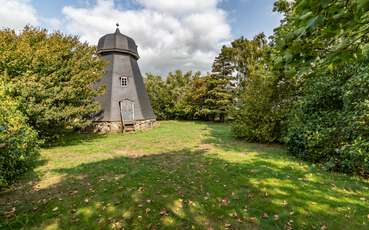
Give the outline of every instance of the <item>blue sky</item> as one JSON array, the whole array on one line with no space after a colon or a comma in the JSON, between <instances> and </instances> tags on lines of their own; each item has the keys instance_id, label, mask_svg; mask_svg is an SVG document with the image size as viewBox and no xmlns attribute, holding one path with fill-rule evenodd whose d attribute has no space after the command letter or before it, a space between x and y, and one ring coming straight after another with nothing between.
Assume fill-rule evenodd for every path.
<instances>
[{"instance_id":1,"label":"blue sky","mask_svg":"<svg viewBox=\"0 0 369 230\"><path fill-rule=\"evenodd\" d=\"M223 9L227 11L229 15L229 21L231 25L232 30L232 34L236 37L244 36L248 38L251 38L257 34L263 32L268 35L272 35L273 29L279 25L281 19L281 15L272 11L273 7L274 0L228 0L226 1L222 1L220 5Z\"/></svg>"},{"instance_id":2,"label":"blue sky","mask_svg":"<svg viewBox=\"0 0 369 230\"><path fill-rule=\"evenodd\" d=\"M268 35L272 34L274 28L278 26L281 18L279 14L272 12L274 0L224 0L218 5L227 12L229 22L231 26L232 36L237 37L244 36L248 38L251 38L258 33L263 32ZM58 0L54 1L46 0L32 0L32 4L37 10L41 16L46 18L53 17L59 18L63 17L62 10L64 6L70 5L78 7L86 7L96 4L96 1L90 0ZM116 0L117 8L122 9L136 9L141 7L133 0ZM167 0L171 2L175 0Z\"/></svg>"},{"instance_id":3,"label":"blue sky","mask_svg":"<svg viewBox=\"0 0 369 230\"><path fill-rule=\"evenodd\" d=\"M205 72L209 71L213 60L218 53L222 45L227 44L234 39L242 36L250 38L261 32L271 35L273 31L279 24L281 16L272 12L274 0L126 0L9 0L0 0L0 28L10 27L19 31L27 24L48 28L50 32L59 30L67 34L79 35L81 41L86 41L93 45L97 43L99 37L115 30L115 22L120 22L120 31L135 39L138 45L141 58L140 63L142 71L161 74L165 74L176 69L201 71Z\"/></svg>"}]
</instances>

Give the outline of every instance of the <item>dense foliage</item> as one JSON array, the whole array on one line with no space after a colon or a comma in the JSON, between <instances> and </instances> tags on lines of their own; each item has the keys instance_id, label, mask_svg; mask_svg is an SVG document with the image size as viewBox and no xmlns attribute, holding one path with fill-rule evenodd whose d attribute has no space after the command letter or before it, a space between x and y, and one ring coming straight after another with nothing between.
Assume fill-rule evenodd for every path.
<instances>
[{"instance_id":1,"label":"dense foliage","mask_svg":"<svg viewBox=\"0 0 369 230\"><path fill-rule=\"evenodd\" d=\"M204 101L200 113L205 120L217 120L224 121L227 116L232 105L233 89L233 84L234 77L232 76L233 70L232 65L227 47L223 47L222 52L215 58L212 69L212 73L204 78L204 81L206 90L204 96Z\"/></svg>"},{"instance_id":2,"label":"dense foliage","mask_svg":"<svg viewBox=\"0 0 369 230\"><path fill-rule=\"evenodd\" d=\"M259 33L254 39L250 40L243 38L238 39L231 43L231 48L233 55L229 56L234 66L234 70L237 74L237 83L234 106L232 114L233 119L232 126L232 130L236 137L243 138L250 141L263 142L271 142L278 141L280 136L280 127L278 110L275 109L276 105L275 94L276 89L274 85L275 79L269 70L268 63L270 56L270 48L264 35Z\"/></svg>"},{"instance_id":3,"label":"dense foliage","mask_svg":"<svg viewBox=\"0 0 369 230\"><path fill-rule=\"evenodd\" d=\"M289 124L287 139L287 143L291 152L300 157L316 162L325 162L326 168L332 168L347 172L354 171L359 174L367 174L369 170L369 121L368 117L369 113L369 71L368 60L364 60L356 64L348 65L332 73L315 77L306 81L303 96L297 102L291 113Z\"/></svg>"},{"instance_id":4,"label":"dense foliage","mask_svg":"<svg viewBox=\"0 0 369 230\"><path fill-rule=\"evenodd\" d=\"M167 119L203 120L213 121L218 120L223 121L227 115L232 102L232 89L229 87L231 79L224 77L215 73L204 76L201 76L199 72L194 74L191 72L183 73L179 70L173 73L169 73L165 79L159 76L151 74L147 74L145 81L146 88L150 98L153 109L158 119L162 120Z\"/></svg>"},{"instance_id":5,"label":"dense foliage","mask_svg":"<svg viewBox=\"0 0 369 230\"><path fill-rule=\"evenodd\" d=\"M45 30L30 27L26 27L21 33L17 34L11 30L4 30L0 31L0 74L2 79L15 85L15 89L12 93L12 97L18 97L20 103L21 111L26 115L28 122L34 129L38 131L41 137L50 139L56 137L65 129L84 127L89 124L90 115L98 110L98 105L93 99L99 91L93 89L92 84L102 76L104 63L99 59L94 57L95 48L79 41L77 37L67 36L57 32L50 34Z\"/></svg>"},{"instance_id":6,"label":"dense foliage","mask_svg":"<svg viewBox=\"0 0 369 230\"><path fill-rule=\"evenodd\" d=\"M368 88L369 80L368 76L369 20L369 1L335 1L301 0L294 3L283 1L277 2L276 9L285 13L286 17L282 25L278 28L274 37L276 53L279 57L272 63L275 70L284 69L277 74L280 82L288 82L294 86L289 88L291 98L294 102L291 107L287 122L288 127L285 139L292 154L316 162L322 162L328 168L335 169L346 172L353 172L364 175L369 173L369 153L368 118L369 112L368 107L369 93Z\"/></svg>"},{"instance_id":7,"label":"dense foliage","mask_svg":"<svg viewBox=\"0 0 369 230\"><path fill-rule=\"evenodd\" d=\"M93 84L103 75L104 62L94 55L95 48L79 41L78 37L67 36L58 32L49 34L46 30L29 27L25 27L23 31L19 33L8 29L0 31L0 118L0 186L6 186L16 178L30 168L37 153L38 138L49 141L56 138L67 129L83 128L89 124L91 115L98 110L98 105L93 99L104 89L93 89Z\"/></svg>"},{"instance_id":8,"label":"dense foliage","mask_svg":"<svg viewBox=\"0 0 369 230\"><path fill-rule=\"evenodd\" d=\"M37 146L38 144L36 132L30 128L24 115L19 110L19 103L12 98L7 94L11 91L10 87L5 85L3 81L0 80L0 188L7 186L17 177L29 169L37 156L38 151Z\"/></svg>"},{"instance_id":9,"label":"dense foliage","mask_svg":"<svg viewBox=\"0 0 369 230\"><path fill-rule=\"evenodd\" d=\"M179 70L169 74L165 80L160 76L151 74L147 74L145 81L146 88L150 98L153 109L156 115L158 120L175 119L193 119L194 114L193 114L191 109L187 103L187 97L191 92L190 90L192 82L194 78L197 74L192 74L191 72L183 73Z\"/></svg>"}]
</instances>

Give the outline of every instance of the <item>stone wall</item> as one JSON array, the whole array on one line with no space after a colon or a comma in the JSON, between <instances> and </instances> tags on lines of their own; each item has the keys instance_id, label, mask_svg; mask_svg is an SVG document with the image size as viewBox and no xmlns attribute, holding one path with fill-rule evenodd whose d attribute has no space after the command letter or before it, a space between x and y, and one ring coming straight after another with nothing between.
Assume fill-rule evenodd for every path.
<instances>
[{"instance_id":1,"label":"stone wall","mask_svg":"<svg viewBox=\"0 0 369 230\"><path fill-rule=\"evenodd\" d=\"M86 129L87 132L100 133L118 133L123 131L122 124L121 122L93 122L92 126ZM149 129L154 127L158 125L158 122L154 119L149 119L151 120L146 120L136 121L131 125L135 128L134 129L130 129L127 131L133 131Z\"/></svg>"},{"instance_id":2,"label":"stone wall","mask_svg":"<svg viewBox=\"0 0 369 230\"><path fill-rule=\"evenodd\" d=\"M136 121L134 127L135 125L135 129L136 131L139 130L143 130L152 128L158 125L158 122L154 119L150 119L152 120L148 120Z\"/></svg>"}]
</instances>

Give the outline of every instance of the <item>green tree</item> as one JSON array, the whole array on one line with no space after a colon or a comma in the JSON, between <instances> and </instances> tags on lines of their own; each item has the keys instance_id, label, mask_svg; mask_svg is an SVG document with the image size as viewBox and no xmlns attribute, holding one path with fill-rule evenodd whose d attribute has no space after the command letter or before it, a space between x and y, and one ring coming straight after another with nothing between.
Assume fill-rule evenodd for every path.
<instances>
[{"instance_id":1,"label":"green tree","mask_svg":"<svg viewBox=\"0 0 369 230\"><path fill-rule=\"evenodd\" d=\"M171 100L171 108L169 112L171 115L170 117L174 119L191 119L193 114L190 114L190 110L186 102L186 97L191 87L191 82L193 77L193 73L191 71L184 73L180 70L176 70L173 74L173 72L169 73L166 79L166 83L168 91L168 95L170 96Z\"/></svg>"},{"instance_id":2,"label":"green tree","mask_svg":"<svg viewBox=\"0 0 369 230\"><path fill-rule=\"evenodd\" d=\"M186 106L188 114L190 114L192 118L190 119L201 120L205 120L207 119L203 113L202 114L203 109L205 106L205 102L208 90L207 87L206 77L202 76L198 73L193 78L191 82L191 86L187 93L186 93L184 101L187 106Z\"/></svg>"},{"instance_id":3,"label":"green tree","mask_svg":"<svg viewBox=\"0 0 369 230\"><path fill-rule=\"evenodd\" d=\"M159 119L194 119L195 117L196 110L193 103L190 99L192 97L194 88L194 79L200 78L200 73L196 73L188 72L184 73L178 69L177 71L169 73L165 80L160 76L151 74L147 74L145 81L146 88L150 97L155 114L157 115Z\"/></svg>"},{"instance_id":4,"label":"green tree","mask_svg":"<svg viewBox=\"0 0 369 230\"><path fill-rule=\"evenodd\" d=\"M5 82L1 77L0 79L0 189L7 186L15 180L16 178L24 173L34 165L34 161L38 155L38 148L37 133L29 127L25 116L19 111L19 103L8 94L11 94L14 89L10 84Z\"/></svg>"},{"instance_id":5,"label":"green tree","mask_svg":"<svg viewBox=\"0 0 369 230\"><path fill-rule=\"evenodd\" d=\"M165 81L162 80L161 76L151 74L147 74L145 78L145 83L146 89L150 98L152 107L156 116L157 116L157 119L162 120L170 119L170 110L171 112L173 106L172 101L172 99L168 93L168 88Z\"/></svg>"},{"instance_id":6,"label":"green tree","mask_svg":"<svg viewBox=\"0 0 369 230\"><path fill-rule=\"evenodd\" d=\"M352 172L363 175L369 175L369 118L368 120L369 110L368 102L369 98L369 75L368 58L353 64L342 66L342 69L336 69L332 74L329 70L325 75L321 72L319 76L306 80L301 98L296 103L291 112L288 127L288 131L286 139L290 152L295 155L304 159L324 164L326 168L352 173Z\"/></svg>"},{"instance_id":7,"label":"green tree","mask_svg":"<svg viewBox=\"0 0 369 230\"><path fill-rule=\"evenodd\" d=\"M236 79L235 77L237 87L236 92L236 96L243 91L247 78L254 74L261 67L260 63L264 60L266 51L265 48L267 44L267 40L265 35L262 33L257 35L251 40L242 37L231 42L231 46L227 48L228 57L231 61L232 70L236 75Z\"/></svg>"},{"instance_id":8,"label":"green tree","mask_svg":"<svg viewBox=\"0 0 369 230\"><path fill-rule=\"evenodd\" d=\"M276 99L276 94L277 90L275 78L271 73L270 66L271 52L264 34L258 34L254 39L250 40L243 38L237 39L231 43L232 61L237 74L237 78L236 82L234 106L231 113L233 118L232 127L233 134L237 137L246 139L250 141L265 142L273 142L281 140L281 116L279 103Z\"/></svg>"},{"instance_id":9,"label":"green tree","mask_svg":"<svg viewBox=\"0 0 369 230\"><path fill-rule=\"evenodd\" d=\"M46 30L29 27L25 27L23 31L18 34L11 30L4 30L0 31L0 74L2 78L16 86L12 96L19 98L19 102L21 106L21 110L27 117L28 123L36 130L37 130L42 138L52 138L57 137L64 129L81 128L87 126L90 122L91 114L95 113L98 109L98 104L94 101L94 97L98 95L101 91L93 88L93 83L100 79L103 74L104 62L95 56L95 47L90 46L86 43L81 43L77 37L64 35L58 32L49 34Z\"/></svg>"},{"instance_id":10,"label":"green tree","mask_svg":"<svg viewBox=\"0 0 369 230\"><path fill-rule=\"evenodd\" d=\"M368 113L367 105L368 97L367 89L368 75L367 62L368 64L369 1L353 0L326 1L314 0L300 0L293 3L283 0L279 0L275 6L275 10L285 13L285 18L273 37L274 53L273 71L278 80L277 85L283 85L291 108L289 113L287 134L285 139L291 152L297 156L316 162L324 163L327 168L367 175L369 171L369 160L368 151L369 141L367 129L368 123L366 118Z\"/></svg>"},{"instance_id":11,"label":"green tree","mask_svg":"<svg viewBox=\"0 0 369 230\"><path fill-rule=\"evenodd\" d=\"M224 46L221 51L219 55L214 60L211 73L204 77L206 89L205 94L205 98L203 102L203 106L199 112L204 119L213 121L217 120L224 121L228 114L232 103L233 94L232 81L234 78L232 74L233 70L228 47Z\"/></svg>"}]
</instances>

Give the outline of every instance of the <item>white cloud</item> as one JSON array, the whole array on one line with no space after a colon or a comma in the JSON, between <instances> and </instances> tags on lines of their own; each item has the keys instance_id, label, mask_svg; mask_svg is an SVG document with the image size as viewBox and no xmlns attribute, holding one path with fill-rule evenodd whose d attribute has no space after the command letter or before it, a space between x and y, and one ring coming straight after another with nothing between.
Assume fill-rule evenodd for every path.
<instances>
[{"instance_id":1,"label":"white cloud","mask_svg":"<svg viewBox=\"0 0 369 230\"><path fill-rule=\"evenodd\" d=\"M186 14L196 12L201 12L206 11L210 9L215 9L217 6L218 0L183 0L179 1L167 0L136 0L140 3L146 8L156 10L162 12L169 13L177 15Z\"/></svg>"},{"instance_id":2,"label":"white cloud","mask_svg":"<svg viewBox=\"0 0 369 230\"><path fill-rule=\"evenodd\" d=\"M179 1L157 0L136 0L143 7L136 10L118 10L113 0L98 0L95 6L84 8L79 8L71 6L67 6L62 9L65 16L65 28L68 33L77 34L81 35L81 40L86 41L92 44L96 44L99 38L104 34L114 32L116 22L120 22L120 28L121 32L134 38L139 47L140 61L142 72L151 72L165 74L176 69L191 70L209 71L210 67L215 56L218 52L221 44L226 40L230 39L231 35L225 12L217 7L218 0L193 0Z\"/></svg>"},{"instance_id":3,"label":"white cloud","mask_svg":"<svg viewBox=\"0 0 369 230\"><path fill-rule=\"evenodd\" d=\"M41 18L40 20L42 25L46 27L47 28L49 32L60 31L64 30L63 29L63 21L58 18Z\"/></svg>"},{"instance_id":4,"label":"white cloud","mask_svg":"<svg viewBox=\"0 0 369 230\"><path fill-rule=\"evenodd\" d=\"M11 28L17 30L21 30L26 24L36 25L39 23L39 19L38 19L36 10L32 6L30 0L0 0L0 28Z\"/></svg>"}]
</instances>

